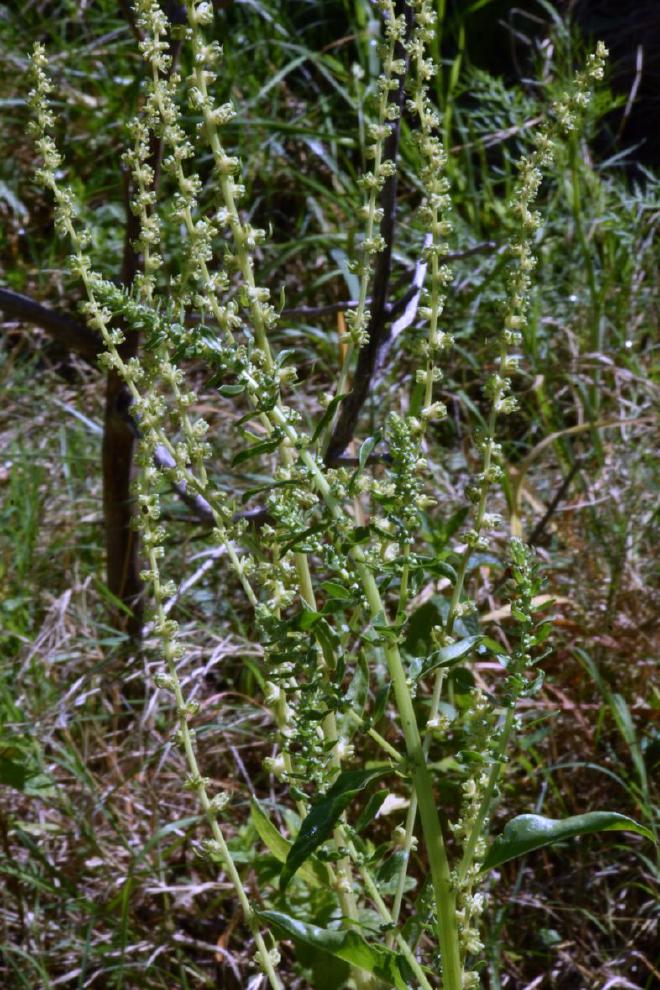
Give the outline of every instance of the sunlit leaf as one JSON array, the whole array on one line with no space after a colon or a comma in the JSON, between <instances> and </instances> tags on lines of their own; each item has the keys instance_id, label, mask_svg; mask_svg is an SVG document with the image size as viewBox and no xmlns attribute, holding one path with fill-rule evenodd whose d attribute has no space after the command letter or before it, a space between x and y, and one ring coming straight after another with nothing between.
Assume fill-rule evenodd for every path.
<instances>
[{"instance_id":1,"label":"sunlit leaf","mask_svg":"<svg viewBox=\"0 0 660 990\"><path fill-rule=\"evenodd\" d=\"M416 676L421 677L440 667L449 667L463 659L471 652L473 651L480 641L481 636L470 636L434 651L430 656L424 659L419 672Z\"/></svg>"},{"instance_id":2,"label":"sunlit leaf","mask_svg":"<svg viewBox=\"0 0 660 990\"><path fill-rule=\"evenodd\" d=\"M482 871L489 870L510 860L555 843L579 836L602 831L630 831L653 840L651 832L630 818L614 812L597 811L558 820L532 814L518 816L507 823L502 834L496 838L489 850L482 866Z\"/></svg>"},{"instance_id":3,"label":"sunlit leaf","mask_svg":"<svg viewBox=\"0 0 660 990\"><path fill-rule=\"evenodd\" d=\"M289 852L280 877L280 890L283 892L296 872L318 846L329 838L339 818L352 799L374 781L391 772L389 768L380 767L375 769L346 771L342 772L327 793L314 804L301 826L300 832Z\"/></svg>"},{"instance_id":4,"label":"sunlit leaf","mask_svg":"<svg viewBox=\"0 0 660 990\"><path fill-rule=\"evenodd\" d=\"M281 912L275 911L254 911L258 918L269 926L275 935L280 938L289 938L319 950L326 952L376 976L388 986L401 990L408 990L409 985L403 974L406 970L405 960L384 946L370 943L357 932L351 929L345 930L327 929L303 922Z\"/></svg>"},{"instance_id":5,"label":"sunlit leaf","mask_svg":"<svg viewBox=\"0 0 660 990\"><path fill-rule=\"evenodd\" d=\"M282 836L279 831L269 818L259 803L253 799L251 803L251 809L250 814L252 822L258 834L272 855L281 863L285 862L292 846L291 842ZM299 875L309 886L327 888L330 884L330 872L327 866L311 856L299 869Z\"/></svg>"}]
</instances>

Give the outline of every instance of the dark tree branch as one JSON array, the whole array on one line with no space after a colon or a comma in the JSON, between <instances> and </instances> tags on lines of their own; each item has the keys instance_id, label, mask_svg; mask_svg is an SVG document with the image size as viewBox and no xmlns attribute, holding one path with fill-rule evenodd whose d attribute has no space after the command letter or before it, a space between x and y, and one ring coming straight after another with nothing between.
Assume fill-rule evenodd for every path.
<instances>
[{"instance_id":1,"label":"dark tree branch","mask_svg":"<svg viewBox=\"0 0 660 990\"><path fill-rule=\"evenodd\" d=\"M369 395L370 387L377 373L382 370L391 347L396 339L416 318L427 268L427 264L421 256L414 270L411 284L405 293L396 301L385 305L385 312L388 323L384 324L384 331L373 347L367 346L360 352L353 388L342 404L342 409L333 433L326 456L326 464L334 466L354 435L356 425L361 409ZM440 260L446 262L496 250L496 242L486 241L465 250L444 255ZM344 308L353 308L355 304L351 300ZM335 303L332 311L339 311ZM394 321L390 327L388 321Z\"/></svg>"},{"instance_id":2,"label":"dark tree branch","mask_svg":"<svg viewBox=\"0 0 660 990\"><path fill-rule=\"evenodd\" d=\"M116 611L113 617L114 624L126 630L133 642L139 640L143 623L143 591L138 554L138 537L134 522L135 513L131 490L132 469L137 436L131 426L126 412L130 406L131 396L124 380L116 370L110 369L106 375L104 421L101 458L102 464L104 525L106 558L106 579L109 590L130 611ZM140 262L134 243L139 234L139 222L130 207L130 178L125 171L122 175L127 216L121 274L121 283L129 289L138 271ZM118 349L121 359L126 362L137 355L139 347L139 333L133 331L125 333L125 339Z\"/></svg>"},{"instance_id":3,"label":"dark tree branch","mask_svg":"<svg viewBox=\"0 0 660 990\"><path fill-rule=\"evenodd\" d=\"M0 309L9 317L31 325L38 326L47 331L52 338L65 349L74 353L96 368L97 356L105 350L101 337L92 331L82 322L47 307L24 295L4 288L0 288Z\"/></svg>"},{"instance_id":4,"label":"dark tree branch","mask_svg":"<svg viewBox=\"0 0 660 990\"><path fill-rule=\"evenodd\" d=\"M359 304L357 300L345 300L312 307L305 305L283 309L279 315L284 318L315 317L334 314L357 308ZM404 294L392 303L386 305L387 316L393 320L400 312L406 308L418 292L419 275L422 268L425 270L426 263L420 258L413 270L412 283ZM479 253L488 253L495 250L497 246L492 240L479 243L468 249L449 253L439 257L440 263L446 263L472 256ZM366 306L371 306L373 300L369 296L366 301ZM407 326L414 321L414 314L412 318L406 325ZM406 278L410 277L408 271Z\"/></svg>"},{"instance_id":5,"label":"dark tree branch","mask_svg":"<svg viewBox=\"0 0 660 990\"><path fill-rule=\"evenodd\" d=\"M539 545L546 529L549 523L565 496L573 480L577 473L583 465L583 460L578 457L572 465L569 472L563 480L561 484L540 521L535 526L527 541L531 547Z\"/></svg>"},{"instance_id":6,"label":"dark tree branch","mask_svg":"<svg viewBox=\"0 0 660 990\"><path fill-rule=\"evenodd\" d=\"M132 6L129 0L118 0L118 6L129 25L136 40L139 44L143 40L143 36L136 23Z\"/></svg>"},{"instance_id":7,"label":"dark tree branch","mask_svg":"<svg viewBox=\"0 0 660 990\"><path fill-rule=\"evenodd\" d=\"M342 455L353 436L359 412L366 398L380 348L387 335L388 317L387 306L391 273L391 264L396 215L397 174L395 169L394 174L386 179L381 192L379 205L383 212L379 232L386 245L378 256L375 270L369 323L367 328L368 340L359 353L352 389L340 406L340 411L329 441L325 456L326 464L331 465ZM409 54L403 45L399 44L394 56L405 60L405 71L400 75L397 88L389 93L389 104L397 106L399 112L396 119L390 124L389 133L384 143L383 158L396 163L398 157L401 115L403 111L405 96L405 84L409 63ZM406 40L410 37L413 19L412 7L398 0L396 7L397 14L403 12L406 20Z\"/></svg>"}]
</instances>

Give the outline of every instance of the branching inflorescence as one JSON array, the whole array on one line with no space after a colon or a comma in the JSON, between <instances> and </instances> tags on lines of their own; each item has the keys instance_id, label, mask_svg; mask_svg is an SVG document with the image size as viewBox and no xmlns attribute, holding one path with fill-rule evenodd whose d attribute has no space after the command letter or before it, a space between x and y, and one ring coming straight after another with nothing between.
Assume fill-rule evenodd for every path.
<instances>
[{"instance_id":1,"label":"branching inflorescence","mask_svg":"<svg viewBox=\"0 0 660 990\"><path fill-rule=\"evenodd\" d=\"M441 260L448 252L450 192L437 112L428 93L435 67L428 55L435 28L435 5L427 0L407 0L407 20L393 0L379 0L384 39L375 115L368 127L371 169L362 179L364 233L354 266L359 279L359 302L347 321L352 342L338 375L337 399L349 388L352 352L364 345L369 319L367 302L374 257L381 251L379 192L397 164L384 157L384 144L399 111L388 97L406 75L407 111L414 124L422 197L418 219L428 273L418 314L425 336L416 384L424 393L417 416L391 413L384 428L392 464L385 478L368 473L369 441L362 446L357 470L324 467L321 453L337 402L331 404L311 437L285 395L296 383L295 369L273 353L271 339L278 316L256 274L255 251L266 235L241 214L240 162L225 149L221 131L236 113L229 102L215 102L220 46L207 37L214 21L211 3L186 0L188 24L176 29L190 51L190 72L184 80L174 69L168 43L172 29L156 0L137 0L135 9L148 76L141 115L129 125L132 146L124 158L131 173L142 270L130 295L96 273L87 253L89 238L77 222L74 198L58 176L62 161L53 141L45 51L38 45L31 59L35 83L31 98L42 165L38 177L54 196L57 231L72 244L70 267L86 288L85 316L106 344L103 362L127 382L141 434L136 500L156 637L163 663L155 685L175 698L178 740L189 768L184 785L198 798L212 834L204 849L229 877L254 940L259 962L272 988L282 987L274 938L294 936L299 919L258 912L230 854L222 821L227 794L214 794L199 764L192 719L197 707L185 697L177 671L186 648L177 624L164 607L174 588L162 575L167 535L159 502L163 478L205 498L213 517L212 539L222 546L246 596L264 649L265 700L272 712L280 753L264 767L286 785L302 824L281 875L283 892L307 858L321 851L338 908L356 987L371 987L376 976L394 986L442 987L446 990L477 986L482 947L478 923L484 903L478 880L498 780L515 720L516 701L539 682L528 675L547 630L534 624L532 599L538 587L533 562L522 543L511 543L512 609L521 630L512 654L499 656L507 675L496 707L475 688L463 727L484 745L484 760L463 770L463 807L451 830L459 852L450 854L438 810L430 753L432 744L453 731L441 708L449 665L479 648L480 636L464 636L462 623L475 608L465 589L472 554L491 545L486 534L497 521L487 510L488 495L501 478L495 432L498 418L516 409L511 384L529 304L539 215L533 209L544 169L551 163L558 138L576 126L607 53L600 47L535 136L532 150L521 160L511 211L516 220L502 333L494 343L496 370L485 385L491 408L487 430L477 439L483 461L466 494L475 507L470 527L444 569L454 585L443 624L432 630L429 656L413 657L404 647L413 591L433 572L420 549L419 516L435 503L425 488L427 427L447 412L435 393L443 354L453 341L440 324L451 273ZM242 551L245 523L237 522L233 501L213 489L208 470L207 424L190 413L196 395L187 387L181 360L201 357L222 394L242 404L256 431L234 462L265 456L277 459L258 554ZM408 786L408 818L382 850L348 823L346 814L349 798L387 774ZM407 875L418 815L431 880L417 898L405 898L415 881ZM391 691L390 710L404 747L377 731L377 714L366 700L379 682ZM402 926L403 914L417 919L439 949L437 968ZM152 151L154 138L161 144L163 172L171 191L168 211L161 215ZM122 360L119 349L126 334L141 328L149 342L141 359ZM168 272L166 229L173 224L185 234L179 270ZM195 169L198 145L210 149L213 165L212 202ZM362 935L366 910L375 909L388 946L369 944ZM378 888L383 858L396 855L391 904ZM188 136L181 110L182 93L197 121L195 141ZM154 455L164 447L171 467L157 468ZM356 758L369 742L376 767Z\"/></svg>"}]
</instances>

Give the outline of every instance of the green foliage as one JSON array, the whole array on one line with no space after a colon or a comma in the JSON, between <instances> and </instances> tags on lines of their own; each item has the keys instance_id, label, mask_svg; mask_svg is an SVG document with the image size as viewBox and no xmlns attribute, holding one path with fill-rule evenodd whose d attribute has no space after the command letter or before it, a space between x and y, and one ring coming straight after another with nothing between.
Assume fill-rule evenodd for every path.
<instances>
[{"instance_id":1,"label":"green foliage","mask_svg":"<svg viewBox=\"0 0 660 990\"><path fill-rule=\"evenodd\" d=\"M601 831L631 831L653 840L652 833L628 817L612 812L592 812L560 820L555 820L536 815L521 815L508 822L502 834L495 839L482 865L482 870L486 871L495 868L508 861L533 851L568 839Z\"/></svg>"},{"instance_id":2,"label":"green foliage","mask_svg":"<svg viewBox=\"0 0 660 990\"><path fill-rule=\"evenodd\" d=\"M375 781L389 774L389 768L378 768L367 770L342 771L325 795L318 801L314 803L311 810L302 823L297 837L287 856L280 878L280 890L283 894L289 882L314 851L331 836L341 817L353 798Z\"/></svg>"},{"instance_id":3,"label":"green foliage","mask_svg":"<svg viewBox=\"0 0 660 990\"><path fill-rule=\"evenodd\" d=\"M81 155L82 119L65 100L66 165L52 139L43 51L35 51L36 88L31 97L45 166L40 175L56 201L56 224L73 245L71 270L86 288L85 317L106 343L103 366L121 374L142 436L136 487L161 696L151 710L165 727L169 715L177 721L172 751L175 781L190 803L197 800L212 838L194 843L209 877L220 867L271 987L286 985L290 976L272 940L294 941L297 960L313 986L437 986L439 952L445 990L477 985L483 967L481 871L545 844L523 815L485 852L490 823L522 702L541 690L539 670L552 626L539 619L537 566L520 541L506 539L500 510L507 496L513 537L522 535L522 501L540 427L561 464L573 467L573 410L554 400L568 379L556 324L578 320L580 356L603 355L633 305L640 233L629 220L622 246L616 229L647 195L600 178L581 154L585 134L601 112L588 95L601 73L600 57L572 81L567 63L541 94L511 88L464 63L464 22L458 25L459 53L434 81L429 53L438 59L432 8L422 2L408 5L416 18L408 69L397 64L395 49L406 36L390 2L348 5L356 45L311 51L308 32L328 31L325 6L301 35L293 4L233 5L220 69L210 4L188 3L190 27L182 30L181 79L172 77L167 26L155 3L138 3L143 70L127 37L114 61L118 73L126 60L131 91L124 98L106 72L98 95L92 149L102 166L125 143L118 126L134 109L126 165L143 269L132 292L117 289L123 207L107 201L108 173ZM262 690L276 753L254 767L260 794L270 785L274 807L252 801L249 827L231 788L219 790L204 744L216 726L198 727L201 677L186 680L180 672L195 651L185 606L170 607L185 558L172 538L168 485L205 498L213 519L205 550L222 552L238 604L198 596L190 610L213 634L230 626L257 650L235 675L249 695ZM393 167L382 151L397 113L387 98L406 71L409 106L401 124L399 223L393 252L397 275L406 275L422 259L428 276L413 325L376 390L354 464L325 467L322 457L352 376L354 351L366 341L373 270L385 246L378 231L380 198ZM131 903L139 883L161 873L202 817L184 813L135 846L119 893L118 984L162 979L158 973L138 976L130 969ZM315 316L277 320L285 303L349 295L347 347ZM478 617L482 571L502 574L513 633L485 637ZM576 388L601 465L602 363L582 368ZM7 526L21 525L20 560L29 577L43 480L38 474ZM548 842L629 820L612 812L575 816L546 828ZM460 245L495 236L501 247L481 260L458 259L456 276L445 264L451 219ZM609 695L648 801L648 780L628 708ZM218 441L198 413L202 389L233 424ZM4 777L26 792L32 771L11 753ZM257 499L267 522L255 535L241 517L244 502ZM444 447L451 444L461 478L449 501ZM133 332L145 336L139 360L123 360L121 344ZM485 689L477 661L493 655L501 669ZM389 826L387 798L408 810L405 824ZM164 171L157 181L150 149L160 141ZM622 363L633 380L640 367L635 349ZM632 399L632 419L644 410L641 389ZM164 448L171 467L154 467L154 454ZM527 119L546 121L527 134Z\"/></svg>"},{"instance_id":4,"label":"green foliage","mask_svg":"<svg viewBox=\"0 0 660 990\"><path fill-rule=\"evenodd\" d=\"M376 975L387 986L405 990L409 985L408 980L403 978L406 972L405 961L384 947L368 942L355 931L340 931L322 928L301 922L280 912L267 911L258 912L258 916L281 938L292 938L316 950L328 953L360 969Z\"/></svg>"}]
</instances>

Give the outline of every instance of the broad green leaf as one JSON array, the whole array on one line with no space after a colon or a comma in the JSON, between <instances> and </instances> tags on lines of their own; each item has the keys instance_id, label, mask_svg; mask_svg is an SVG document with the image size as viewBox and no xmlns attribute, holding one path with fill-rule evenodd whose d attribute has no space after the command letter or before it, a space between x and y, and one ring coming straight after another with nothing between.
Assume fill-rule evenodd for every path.
<instances>
[{"instance_id":1,"label":"broad green leaf","mask_svg":"<svg viewBox=\"0 0 660 990\"><path fill-rule=\"evenodd\" d=\"M417 555L416 562L421 572L427 572L439 576L447 577L453 584L457 579L457 573L454 567L447 562L442 556L431 556Z\"/></svg>"},{"instance_id":2,"label":"broad green leaf","mask_svg":"<svg viewBox=\"0 0 660 990\"><path fill-rule=\"evenodd\" d=\"M453 567L446 561L436 558L429 565L427 569L434 575L448 578L451 582L457 582L457 573L454 567Z\"/></svg>"},{"instance_id":3,"label":"broad green leaf","mask_svg":"<svg viewBox=\"0 0 660 990\"><path fill-rule=\"evenodd\" d=\"M422 664L420 672L415 676L420 677L440 667L449 667L463 659L477 646L480 641L481 636L470 636L434 651L429 657L425 658Z\"/></svg>"},{"instance_id":4,"label":"broad green leaf","mask_svg":"<svg viewBox=\"0 0 660 990\"><path fill-rule=\"evenodd\" d=\"M251 820L258 834L268 849L279 862L284 863L292 846L291 842L283 837L257 801L253 799L251 803ZM331 881L329 868L314 857L310 857L299 869L300 876L310 887L329 887Z\"/></svg>"},{"instance_id":5,"label":"broad green leaf","mask_svg":"<svg viewBox=\"0 0 660 990\"><path fill-rule=\"evenodd\" d=\"M26 766L5 757L0 757L0 783L1 785L10 787L19 791L23 791L27 780L30 775L30 770Z\"/></svg>"},{"instance_id":6,"label":"broad green leaf","mask_svg":"<svg viewBox=\"0 0 660 990\"><path fill-rule=\"evenodd\" d=\"M327 793L314 804L301 826L300 832L289 852L280 877L280 889L283 893L292 877L318 846L322 844L331 834L339 818L352 799L372 782L390 773L391 769L382 767L375 769L346 771L342 772Z\"/></svg>"},{"instance_id":7,"label":"broad green leaf","mask_svg":"<svg viewBox=\"0 0 660 990\"><path fill-rule=\"evenodd\" d=\"M289 938L341 959L354 966L373 974L389 986L401 990L408 990L408 984L403 974L406 970L405 962L401 957L383 946L369 943L358 932L351 930L326 929L300 921L286 914L276 911L255 911L256 916L271 928L278 938Z\"/></svg>"},{"instance_id":8,"label":"broad green leaf","mask_svg":"<svg viewBox=\"0 0 660 990\"><path fill-rule=\"evenodd\" d=\"M482 871L489 870L517 857L566 839L602 831L628 831L636 833L653 840L651 832L630 818L614 812L597 811L558 820L532 814L518 816L507 823L502 834L496 838L489 850L482 867Z\"/></svg>"}]
</instances>

